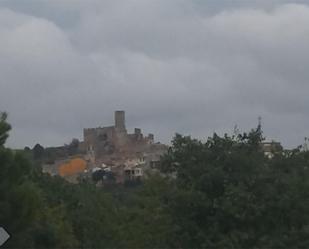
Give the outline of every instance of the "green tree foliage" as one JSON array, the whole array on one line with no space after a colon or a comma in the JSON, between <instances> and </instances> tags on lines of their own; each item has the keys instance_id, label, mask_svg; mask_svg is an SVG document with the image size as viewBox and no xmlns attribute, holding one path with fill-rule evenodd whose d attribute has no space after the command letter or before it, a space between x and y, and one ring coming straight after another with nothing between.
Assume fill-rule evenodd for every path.
<instances>
[{"instance_id":1,"label":"green tree foliage","mask_svg":"<svg viewBox=\"0 0 309 249\"><path fill-rule=\"evenodd\" d=\"M79 140L75 138L73 138L70 144L65 146L67 150L68 155L71 155L78 154L79 150Z\"/></svg>"},{"instance_id":2,"label":"green tree foliage","mask_svg":"<svg viewBox=\"0 0 309 249\"><path fill-rule=\"evenodd\" d=\"M70 233L70 224L65 221L64 216L64 210L56 212L47 206L42 195L42 190L38 187L36 182L33 180L35 171L33 171L30 163L21 153L13 151L4 147L5 140L8 136L10 126L6 121L6 115L2 114L0 122L0 136L1 140L0 153L0 225L4 227L12 236L4 246L8 248L42 248L71 247L77 245L75 238Z\"/></svg>"},{"instance_id":3,"label":"green tree foliage","mask_svg":"<svg viewBox=\"0 0 309 249\"><path fill-rule=\"evenodd\" d=\"M3 146L5 142L8 137L8 132L10 131L11 127L6 121L7 117L7 114L5 113L0 113L0 146Z\"/></svg>"},{"instance_id":4,"label":"green tree foliage","mask_svg":"<svg viewBox=\"0 0 309 249\"><path fill-rule=\"evenodd\" d=\"M82 181L78 184L70 184L60 177L52 177L43 173L20 152L13 151L4 147L10 126L6 121L6 114L2 114L0 122L0 225L8 230L12 237L4 246L8 248L305 248L309 247L309 153L298 148L294 150L275 153L272 159L264 156L261 144L263 138L260 125L247 133L221 136L214 134L205 143L187 136L176 135L168 152L163 158L161 172L148 178L140 183L129 186L106 185L102 188L96 187L91 179ZM35 160L37 165L41 160Z\"/></svg>"},{"instance_id":5,"label":"green tree foliage","mask_svg":"<svg viewBox=\"0 0 309 249\"><path fill-rule=\"evenodd\" d=\"M121 246L124 248L166 248L171 246L170 239L172 236L173 230L172 218L170 215L168 207L169 203L168 201L172 192L170 181L158 175L154 175L145 182L143 186L141 186L134 192L130 194L130 198L126 202L122 201L121 203L120 213L121 221L118 229L119 233L119 237L122 242Z\"/></svg>"},{"instance_id":6,"label":"green tree foliage","mask_svg":"<svg viewBox=\"0 0 309 249\"><path fill-rule=\"evenodd\" d=\"M162 168L166 172L174 172L178 175L175 181L176 189L169 207L178 236L174 237L175 247L238 248L272 248L305 247L309 246L308 232L309 218L308 206L309 196L308 192L309 188L309 153L297 151L288 156L281 153L272 159L266 158L261 149L262 134L260 126L249 133L230 137L226 135L222 138L215 134L205 143L186 137L178 135L174 138L172 147L164 159Z\"/></svg>"},{"instance_id":7,"label":"green tree foliage","mask_svg":"<svg viewBox=\"0 0 309 249\"><path fill-rule=\"evenodd\" d=\"M39 144L36 144L33 148L33 158L36 160L42 159L44 155L45 150L44 147Z\"/></svg>"}]
</instances>

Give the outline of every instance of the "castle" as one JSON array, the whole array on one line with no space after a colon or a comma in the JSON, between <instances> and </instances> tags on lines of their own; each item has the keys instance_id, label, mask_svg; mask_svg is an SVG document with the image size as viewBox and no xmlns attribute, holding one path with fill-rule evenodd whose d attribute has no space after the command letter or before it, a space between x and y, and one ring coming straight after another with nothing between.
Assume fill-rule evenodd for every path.
<instances>
[{"instance_id":1,"label":"castle","mask_svg":"<svg viewBox=\"0 0 309 249\"><path fill-rule=\"evenodd\" d=\"M140 128L135 128L132 134L128 133L126 129L125 118L125 111L115 111L114 116L114 125L112 126L93 128L87 128L83 130L84 141L80 142L80 149L85 152L92 163L97 166L102 164L111 165L123 164L134 161L145 162L148 166L153 165L159 160L160 156L164 154L167 149L166 145L154 142L154 134L149 134L144 136Z\"/></svg>"},{"instance_id":2,"label":"castle","mask_svg":"<svg viewBox=\"0 0 309 249\"><path fill-rule=\"evenodd\" d=\"M125 111L115 111L114 116L114 125L105 127L89 128L83 129L83 141L78 142L78 152L69 157L59 158L51 165L44 165L44 171L51 174L61 174L61 172L67 177L73 176L73 178L79 174L97 169L109 168L115 175L118 182L122 182L126 179L133 179L137 177L142 177L144 172L148 169L155 170L159 163L161 156L166 153L168 146L154 141L154 134L149 134L145 137L140 128L135 128L132 134L128 133L126 129L125 118ZM77 159L84 164L79 167L75 162ZM65 153L66 148L62 146L59 150Z\"/></svg>"}]
</instances>

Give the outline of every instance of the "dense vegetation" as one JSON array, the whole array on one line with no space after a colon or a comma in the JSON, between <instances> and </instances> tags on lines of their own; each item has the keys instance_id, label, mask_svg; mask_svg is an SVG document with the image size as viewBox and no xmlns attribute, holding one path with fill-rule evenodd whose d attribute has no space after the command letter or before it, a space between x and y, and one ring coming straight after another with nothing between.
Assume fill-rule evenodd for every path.
<instances>
[{"instance_id":1,"label":"dense vegetation","mask_svg":"<svg viewBox=\"0 0 309 249\"><path fill-rule=\"evenodd\" d=\"M73 185L66 182L59 177L52 177L42 174L38 165L33 164L21 153L17 153L4 146L10 127L6 120L6 114L0 116L0 225L6 228L13 237L4 245L8 248L309 248L309 153L298 148L292 151L276 153L273 159L266 158L261 150L262 131L260 126L248 133L221 137L215 134L204 143L189 137L176 135L169 151L162 161L161 173L151 177L142 184L134 187L112 186L105 188L97 188L91 182L85 181Z\"/></svg>"}]
</instances>

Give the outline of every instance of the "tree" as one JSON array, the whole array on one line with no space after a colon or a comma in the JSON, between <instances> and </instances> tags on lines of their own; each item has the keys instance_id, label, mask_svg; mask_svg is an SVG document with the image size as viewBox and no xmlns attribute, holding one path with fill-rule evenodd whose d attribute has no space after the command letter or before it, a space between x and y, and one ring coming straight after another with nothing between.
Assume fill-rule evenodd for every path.
<instances>
[{"instance_id":1,"label":"tree","mask_svg":"<svg viewBox=\"0 0 309 249\"><path fill-rule=\"evenodd\" d=\"M173 237L174 247L190 248L194 247L219 248L225 247L232 248L261 248L308 247L309 223L309 215L306 208L309 203L309 154L298 151L289 155L279 154L272 159L266 158L261 150L262 132L260 126L250 132L231 137L227 135L221 137L215 134L204 143L189 137L184 137L177 134L172 142L172 146L162 162L162 171L167 172L175 172L177 176L175 180L176 189L170 201L169 209L173 222L173 229L177 235Z\"/></svg>"},{"instance_id":2,"label":"tree","mask_svg":"<svg viewBox=\"0 0 309 249\"><path fill-rule=\"evenodd\" d=\"M8 132L10 131L11 127L6 121L7 117L7 113L3 112L1 113L0 111L0 146L3 146L5 142L8 137Z\"/></svg>"},{"instance_id":3,"label":"tree","mask_svg":"<svg viewBox=\"0 0 309 249\"><path fill-rule=\"evenodd\" d=\"M33 158L36 160L42 159L44 155L45 149L44 151L44 147L39 144L36 144L33 148Z\"/></svg>"},{"instance_id":4,"label":"tree","mask_svg":"<svg viewBox=\"0 0 309 249\"><path fill-rule=\"evenodd\" d=\"M71 232L72 230L71 224L66 221L64 217L65 210L59 204L56 208L52 208L46 204L42 191L35 180L37 176L34 174L39 174L33 167L29 161L22 153L13 151L4 147L10 126L6 121L6 115L1 115L0 124L0 136L1 140L0 153L0 224L11 234L11 238L5 243L4 248L47 248L70 247L76 247L77 243L75 238Z\"/></svg>"},{"instance_id":5,"label":"tree","mask_svg":"<svg viewBox=\"0 0 309 249\"><path fill-rule=\"evenodd\" d=\"M105 171L102 169L98 170L96 170L96 171L92 173L92 180L96 183L100 181L103 181L103 177L105 176Z\"/></svg>"},{"instance_id":6,"label":"tree","mask_svg":"<svg viewBox=\"0 0 309 249\"><path fill-rule=\"evenodd\" d=\"M0 222L13 237L4 245L9 248L184 248L309 248L309 152L298 148L288 152L275 153L271 160L263 154L261 143L263 139L261 125L247 133L221 136L214 134L205 143L187 136L176 135L168 152L163 158L161 172L151 176L137 185L132 187L108 185L98 189L92 181L85 180L77 184L70 184L59 176L53 177L42 173L38 167L34 167L20 152L10 150L4 146L10 126L6 121L6 115L1 115L0 124ZM109 172L99 172L93 175L94 182L107 177ZM36 149L40 158L45 149L39 144Z\"/></svg>"},{"instance_id":7,"label":"tree","mask_svg":"<svg viewBox=\"0 0 309 249\"><path fill-rule=\"evenodd\" d=\"M73 138L70 144L67 146L68 154L71 155L77 154L79 150L79 140L75 138Z\"/></svg>"}]
</instances>

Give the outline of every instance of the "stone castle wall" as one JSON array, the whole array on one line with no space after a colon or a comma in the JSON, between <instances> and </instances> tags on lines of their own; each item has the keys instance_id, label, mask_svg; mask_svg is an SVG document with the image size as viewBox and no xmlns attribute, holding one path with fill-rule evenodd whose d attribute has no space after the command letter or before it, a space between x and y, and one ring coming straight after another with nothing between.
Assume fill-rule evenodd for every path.
<instances>
[{"instance_id":1,"label":"stone castle wall","mask_svg":"<svg viewBox=\"0 0 309 249\"><path fill-rule=\"evenodd\" d=\"M93 154L97 161L112 160L116 160L120 161L126 158L135 157L145 152L150 153L159 147L153 145L154 143L154 137L152 133L145 137L142 133L141 128L135 128L134 133L132 134L128 134L126 129L125 120L125 111L115 111L115 125L108 127L100 127L96 128L84 129L84 136L83 147L86 149L87 153Z\"/></svg>"},{"instance_id":2,"label":"stone castle wall","mask_svg":"<svg viewBox=\"0 0 309 249\"><path fill-rule=\"evenodd\" d=\"M56 160L53 164L49 164L43 165L43 171L52 175L60 175L70 182L77 182L77 177L81 174L87 174L86 170L90 172L92 168L98 167L103 168L108 165L116 177L118 183L123 183L125 178L125 171L129 170L134 173L137 168L141 175L144 170L155 169L159 162L162 155L165 154L168 148L166 145L158 143L154 143L154 136L151 134L144 136L140 128L135 128L134 133L128 134L126 129L125 120L125 111L115 111L115 122L114 126L91 128L83 129L83 141L79 142L79 146L78 148L79 154L74 156Z\"/></svg>"}]
</instances>

